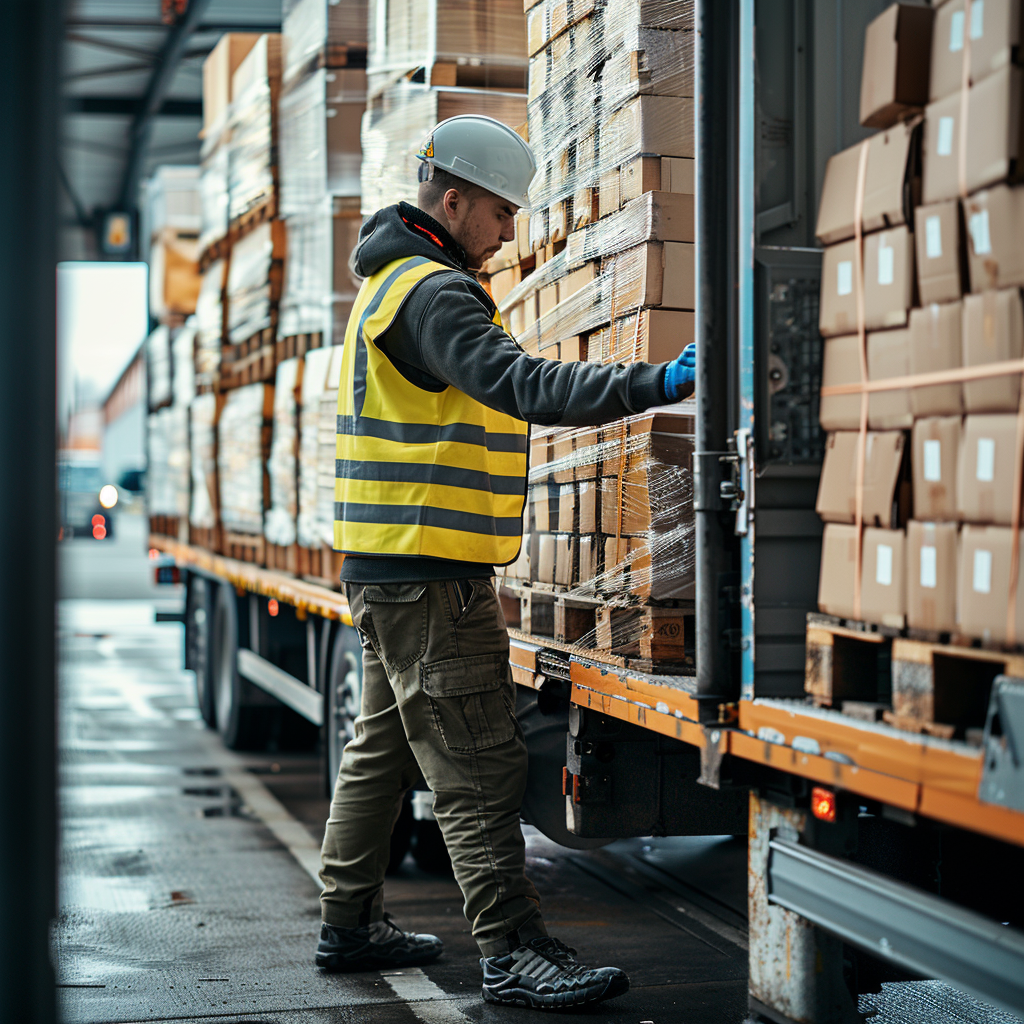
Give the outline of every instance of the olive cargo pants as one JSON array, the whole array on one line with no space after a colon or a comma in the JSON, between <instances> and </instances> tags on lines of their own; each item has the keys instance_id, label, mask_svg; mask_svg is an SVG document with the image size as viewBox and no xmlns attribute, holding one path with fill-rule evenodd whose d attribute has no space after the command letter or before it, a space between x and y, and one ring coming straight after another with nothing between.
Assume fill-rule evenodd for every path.
<instances>
[{"instance_id":1,"label":"olive cargo pants","mask_svg":"<svg viewBox=\"0 0 1024 1024\"><path fill-rule=\"evenodd\" d=\"M391 833L405 792L422 776L434 794L434 813L443 834L465 902L464 911L484 956L503 955L513 945L545 933L537 892L525 874L525 847L519 816L526 783L527 755L522 732L514 717L515 689L508 660L509 642L500 603L489 578L469 581L370 585L346 584L353 620L363 640L363 693L355 734L344 750L322 849L322 916L329 925L352 928L383 918L383 886Z\"/></svg>"}]
</instances>

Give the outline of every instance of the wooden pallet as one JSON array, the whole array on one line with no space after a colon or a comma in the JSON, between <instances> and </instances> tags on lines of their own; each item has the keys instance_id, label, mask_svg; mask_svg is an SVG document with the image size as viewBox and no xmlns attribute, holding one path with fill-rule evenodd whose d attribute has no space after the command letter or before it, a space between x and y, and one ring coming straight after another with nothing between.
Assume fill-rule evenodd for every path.
<instances>
[{"instance_id":1,"label":"wooden pallet","mask_svg":"<svg viewBox=\"0 0 1024 1024\"><path fill-rule=\"evenodd\" d=\"M506 91L525 91L527 84L527 69L520 65L472 65L453 62L436 62L431 65L421 65L406 72L403 77L407 81L427 84L436 88L485 88Z\"/></svg>"},{"instance_id":2,"label":"wooden pallet","mask_svg":"<svg viewBox=\"0 0 1024 1024\"><path fill-rule=\"evenodd\" d=\"M281 545L266 542L265 567L295 575L299 574L299 548L297 544Z\"/></svg>"},{"instance_id":3,"label":"wooden pallet","mask_svg":"<svg viewBox=\"0 0 1024 1024\"><path fill-rule=\"evenodd\" d=\"M339 577L341 564L345 557L326 546L314 548L298 547L298 575L324 586L337 590L342 589Z\"/></svg>"},{"instance_id":4,"label":"wooden pallet","mask_svg":"<svg viewBox=\"0 0 1024 1024\"><path fill-rule=\"evenodd\" d=\"M265 565L266 551L266 545L263 537L259 535L240 534L225 530L223 534L222 553L227 557L261 566Z\"/></svg>"},{"instance_id":5,"label":"wooden pallet","mask_svg":"<svg viewBox=\"0 0 1024 1024\"><path fill-rule=\"evenodd\" d=\"M277 327L271 326L262 330L244 342L233 344L225 344L222 349L219 388L222 391L262 381L274 382L277 367L275 333Z\"/></svg>"},{"instance_id":6,"label":"wooden pallet","mask_svg":"<svg viewBox=\"0 0 1024 1024\"><path fill-rule=\"evenodd\" d=\"M244 212L231 220L228 238L230 246L262 224L277 217L278 205L278 195L276 185L271 193L261 199ZM277 176L275 167L274 172L275 182Z\"/></svg>"},{"instance_id":7,"label":"wooden pallet","mask_svg":"<svg viewBox=\"0 0 1024 1024\"><path fill-rule=\"evenodd\" d=\"M221 549L221 529L219 525L212 528L203 528L189 524L189 544L218 554Z\"/></svg>"},{"instance_id":8,"label":"wooden pallet","mask_svg":"<svg viewBox=\"0 0 1024 1024\"><path fill-rule=\"evenodd\" d=\"M169 516L161 514L158 514L149 516L149 533L176 539L180 539L180 532L182 528L183 521L177 516Z\"/></svg>"},{"instance_id":9,"label":"wooden pallet","mask_svg":"<svg viewBox=\"0 0 1024 1024\"><path fill-rule=\"evenodd\" d=\"M220 259L226 258L230 250L232 238L230 230L226 235L208 244L202 251L199 258L199 269L201 274L205 274L210 265Z\"/></svg>"},{"instance_id":10,"label":"wooden pallet","mask_svg":"<svg viewBox=\"0 0 1024 1024\"><path fill-rule=\"evenodd\" d=\"M278 363L290 358L303 356L308 352L323 346L323 335L320 331L289 336L285 338L279 338L276 343L276 359Z\"/></svg>"}]
</instances>

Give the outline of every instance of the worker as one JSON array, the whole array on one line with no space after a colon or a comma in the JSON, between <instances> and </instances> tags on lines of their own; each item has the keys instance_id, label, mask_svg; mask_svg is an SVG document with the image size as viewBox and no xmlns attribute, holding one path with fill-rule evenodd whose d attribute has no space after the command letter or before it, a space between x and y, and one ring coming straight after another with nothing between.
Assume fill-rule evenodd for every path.
<instances>
[{"instance_id":1,"label":"worker","mask_svg":"<svg viewBox=\"0 0 1024 1024\"><path fill-rule=\"evenodd\" d=\"M516 688L511 676L507 628L492 580L494 567L517 559L527 492L528 424L579 426L601 424L684 398L693 391L695 353L692 344L673 363L606 365L531 358L505 330L495 304L474 274L513 237L516 212L525 205L537 165L530 147L512 129L488 117L463 115L438 123L421 149L417 207L403 202L380 210L364 223L350 265L363 280L344 339L337 419L335 548L345 553L341 576L363 648L362 703L353 738L345 747L322 846L322 924L315 964L327 970L362 970L425 964L442 954L442 942L435 936L403 932L382 909L391 833L406 793L422 777L434 794L434 814L443 834L481 958L485 1001L538 1008L572 1007L626 992L628 976L616 967L587 968L544 925L537 891L526 876L520 810L527 778L527 747L514 715Z\"/></svg>"}]
</instances>

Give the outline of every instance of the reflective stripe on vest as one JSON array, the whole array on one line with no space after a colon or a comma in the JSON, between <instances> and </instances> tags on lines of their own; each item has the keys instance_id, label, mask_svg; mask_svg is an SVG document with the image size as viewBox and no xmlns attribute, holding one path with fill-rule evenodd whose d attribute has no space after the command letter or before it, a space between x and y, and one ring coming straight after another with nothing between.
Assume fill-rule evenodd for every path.
<instances>
[{"instance_id":1,"label":"reflective stripe on vest","mask_svg":"<svg viewBox=\"0 0 1024 1024\"><path fill-rule=\"evenodd\" d=\"M344 343L337 415L334 548L349 554L433 557L498 565L514 562L520 549L526 492L528 429L526 422L488 408L451 385L436 393L411 384L374 343L392 325L409 293L426 277L452 269L421 256L392 261L363 282L350 316ZM502 326L497 312L493 321Z\"/></svg>"}]
</instances>

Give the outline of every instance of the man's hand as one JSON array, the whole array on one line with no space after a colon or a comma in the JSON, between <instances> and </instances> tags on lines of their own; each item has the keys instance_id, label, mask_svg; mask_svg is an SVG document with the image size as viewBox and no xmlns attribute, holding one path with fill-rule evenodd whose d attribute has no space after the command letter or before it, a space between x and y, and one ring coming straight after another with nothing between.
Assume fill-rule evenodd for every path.
<instances>
[{"instance_id":1,"label":"man's hand","mask_svg":"<svg viewBox=\"0 0 1024 1024\"><path fill-rule=\"evenodd\" d=\"M669 402L678 401L692 393L695 378L696 350L695 343L689 343L678 358L667 365L663 385L666 397Z\"/></svg>"}]
</instances>

